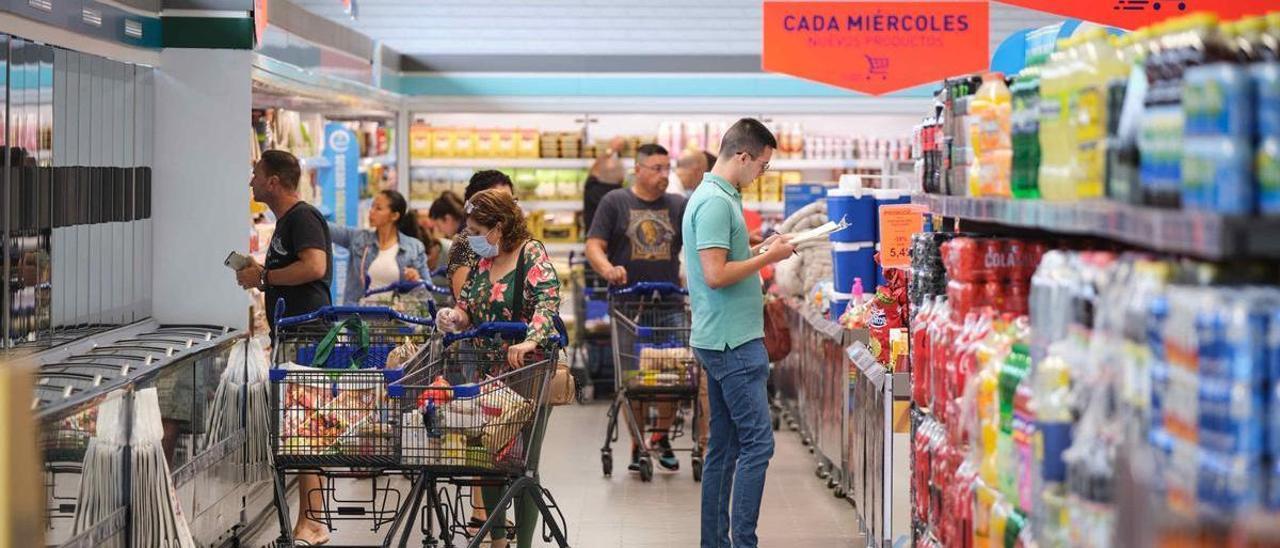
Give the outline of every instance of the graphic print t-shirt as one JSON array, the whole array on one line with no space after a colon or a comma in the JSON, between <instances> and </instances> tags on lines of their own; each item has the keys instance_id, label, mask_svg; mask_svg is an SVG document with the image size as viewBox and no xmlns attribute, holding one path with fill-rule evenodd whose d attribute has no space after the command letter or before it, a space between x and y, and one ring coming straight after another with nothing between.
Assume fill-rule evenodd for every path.
<instances>
[{"instance_id":1,"label":"graphic print t-shirt","mask_svg":"<svg viewBox=\"0 0 1280 548\"><path fill-rule=\"evenodd\" d=\"M650 202L641 200L629 189L618 189L607 194L601 202L587 236L605 240L609 262L627 268L628 284L640 282L656 282L679 283L679 254L682 246L681 225L685 202L680 195L665 194L657 200Z\"/></svg>"},{"instance_id":2,"label":"graphic print t-shirt","mask_svg":"<svg viewBox=\"0 0 1280 548\"><path fill-rule=\"evenodd\" d=\"M300 286L269 286L265 293L265 304L269 324L274 331L276 300L285 299L285 317L305 314L331 304L330 283L332 274L331 239L326 221L316 208L305 202L299 202L278 220L266 257L266 268L271 271L283 268L298 261L300 251L311 248L325 251L327 268L323 278Z\"/></svg>"}]
</instances>

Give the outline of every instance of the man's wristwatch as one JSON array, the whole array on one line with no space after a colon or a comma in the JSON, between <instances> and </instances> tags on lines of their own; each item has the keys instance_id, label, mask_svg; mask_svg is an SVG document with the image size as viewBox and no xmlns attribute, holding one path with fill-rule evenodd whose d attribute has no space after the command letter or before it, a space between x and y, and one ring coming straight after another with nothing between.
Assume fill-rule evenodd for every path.
<instances>
[{"instance_id":1,"label":"man's wristwatch","mask_svg":"<svg viewBox=\"0 0 1280 548\"><path fill-rule=\"evenodd\" d=\"M267 281L268 277L268 270L264 267L263 267L260 278L260 282L259 289L266 290L268 283Z\"/></svg>"}]
</instances>

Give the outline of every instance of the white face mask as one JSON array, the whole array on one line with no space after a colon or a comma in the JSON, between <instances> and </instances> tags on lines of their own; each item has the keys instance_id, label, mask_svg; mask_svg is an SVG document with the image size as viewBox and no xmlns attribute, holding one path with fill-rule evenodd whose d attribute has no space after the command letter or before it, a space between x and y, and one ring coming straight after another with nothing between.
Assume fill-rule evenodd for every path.
<instances>
[{"instance_id":1,"label":"white face mask","mask_svg":"<svg viewBox=\"0 0 1280 548\"><path fill-rule=\"evenodd\" d=\"M483 258L490 258L495 257L500 252L496 245L489 242L486 235L472 235L468 236L468 242L473 251L479 256Z\"/></svg>"}]
</instances>

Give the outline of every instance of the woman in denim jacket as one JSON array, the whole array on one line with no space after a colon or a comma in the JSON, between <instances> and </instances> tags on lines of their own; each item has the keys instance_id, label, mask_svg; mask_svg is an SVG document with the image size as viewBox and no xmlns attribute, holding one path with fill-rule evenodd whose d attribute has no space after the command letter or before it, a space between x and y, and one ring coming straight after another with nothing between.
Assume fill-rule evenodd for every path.
<instances>
[{"instance_id":1,"label":"woman in denim jacket","mask_svg":"<svg viewBox=\"0 0 1280 548\"><path fill-rule=\"evenodd\" d=\"M418 232L417 221L407 214L407 201L398 191L384 190L374 197L369 214L370 230L328 224L333 244L348 249L350 256L343 297L343 305L357 305L368 290L380 288L401 281L418 282L427 271L425 245L415 236Z\"/></svg>"}]
</instances>

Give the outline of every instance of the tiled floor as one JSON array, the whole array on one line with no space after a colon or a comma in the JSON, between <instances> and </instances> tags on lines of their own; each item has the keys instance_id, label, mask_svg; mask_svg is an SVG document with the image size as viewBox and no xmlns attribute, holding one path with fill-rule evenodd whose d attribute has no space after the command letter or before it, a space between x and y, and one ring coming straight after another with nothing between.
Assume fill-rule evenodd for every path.
<instances>
[{"instance_id":1,"label":"tiled floor","mask_svg":"<svg viewBox=\"0 0 1280 548\"><path fill-rule=\"evenodd\" d=\"M700 484L694 482L688 469L687 454L682 456L681 472L657 472L653 481L647 485L625 469L625 462L617 462L613 478L602 477L599 454L605 426L606 405L557 407L552 416L542 458L542 478L556 498L568 521L569 541L576 548L669 548L698 546ZM810 548L833 548L863 546L858 536L855 515L849 503L835 499L814 474L814 461L794 432L778 432L776 451L769 470L759 530L761 547ZM333 543L364 542L368 527L351 526L334 533ZM626 434L615 451L621 458L626 452ZM267 542L273 536L265 532L253 545ZM409 545L418 546L417 538Z\"/></svg>"}]
</instances>

